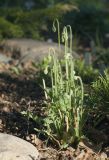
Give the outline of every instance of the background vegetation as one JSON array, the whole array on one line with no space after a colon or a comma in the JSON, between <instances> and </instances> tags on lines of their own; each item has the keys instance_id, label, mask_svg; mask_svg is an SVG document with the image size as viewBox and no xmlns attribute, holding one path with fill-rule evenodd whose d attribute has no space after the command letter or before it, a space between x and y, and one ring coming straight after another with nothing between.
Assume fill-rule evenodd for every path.
<instances>
[{"instance_id":1,"label":"background vegetation","mask_svg":"<svg viewBox=\"0 0 109 160\"><path fill-rule=\"evenodd\" d=\"M84 41L91 40L97 37L98 35L101 39L105 37L105 34L109 32L109 28L108 1L98 0L83 0L85 1L79 0L26 0L13 0L15 1L9 0L1 0L0 3L0 38L17 38L22 37L38 39L45 39L45 40L49 38L55 39L55 37L52 33L51 28L54 18L58 18L60 20L62 28L65 24L70 24L72 28L75 35L79 36L80 40Z\"/></svg>"}]
</instances>

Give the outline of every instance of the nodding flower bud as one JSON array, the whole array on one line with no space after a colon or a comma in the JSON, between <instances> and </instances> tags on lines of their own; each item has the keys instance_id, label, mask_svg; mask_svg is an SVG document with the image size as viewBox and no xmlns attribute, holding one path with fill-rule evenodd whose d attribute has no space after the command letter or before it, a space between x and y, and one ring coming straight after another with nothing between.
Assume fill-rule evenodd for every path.
<instances>
[{"instance_id":1,"label":"nodding flower bud","mask_svg":"<svg viewBox=\"0 0 109 160\"><path fill-rule=\"evenodd\" d=\"M75 71L73 71L73 75L75 75Z\"/></svg>"},{"instance_id":2,"label":"nodding flower bud","mask_svg":"<svg viewBox=\"0 0 109 160\"><path fill-rule=\"evenodd\" d=\"M73 57L72 56L71 53L66 53L64 56L65 59L69 59Z\"/></svg>"},{"instance_id":3,"label":"nodding flower bud","mask_svg":"<svg viewBox=\"0 0 109 160\"><path fill-rule=\"evenodd\" d=\"M74 76L74 79L77 80L78 80L78 76Z\"/></svg>"},{"instance_id":4,"label":"nodding flower bud","mask_svg":"<svg viewBox=\"0 0 109 160\"><path fill-rule=\"evenodd\" d=\"M62 42L64 42L68 40L68 34L67 27L65 27L63 28L62 37Z\"/></svg>"},{"instance_id":5,"label":"nodding flower bud","mask_svg":"<svg viewBox=\"0 0 109 160\"><path fill-rule=\"evenodd\" d=\"M44 70L44 74L47 75L48 73L48 68L47 66Z\"/></svg>"}]
</instances>

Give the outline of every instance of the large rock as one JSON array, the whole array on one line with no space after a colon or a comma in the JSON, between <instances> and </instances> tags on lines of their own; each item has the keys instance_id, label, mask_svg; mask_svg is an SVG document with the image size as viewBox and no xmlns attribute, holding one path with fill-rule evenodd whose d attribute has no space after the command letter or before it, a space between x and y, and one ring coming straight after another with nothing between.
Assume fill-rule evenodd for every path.
<instances>
[{"instance_id":1,"label":"large rock","mask_svg":"<svg viewBox=\"0 0 109 160\"><path fill-rule=\"evenodd\" d=\"M48 55L49 51L50 48L54 48L59 57L63 56L64 54L63 55L64 50L64 46L62 44L61 47L61 53L59 52L59 48L57 43L51 42L38 41L30 39L12 39L10 40L6 40L5 43L7 47L8 45L7 49L11 48L9 49L12 50L16 50L14 49L20 50L21 54L21 61L23 62L27 62L29 60L37 61L41 60L46 56ZM78 56L75 52L72 53L74 57L75 58L79 57Z\"/></svg>"},{"instance_id":2,"label":"large rock","mask_svg":"<svg viewBox=\"0 0 109 160\"><path fill-rule=\"evenodd\" d=\"M33 145L26 141L14 136L2 133L0 133L0 160L40 160L40 156L38 151Z\"/></svg>"}]
</instances>

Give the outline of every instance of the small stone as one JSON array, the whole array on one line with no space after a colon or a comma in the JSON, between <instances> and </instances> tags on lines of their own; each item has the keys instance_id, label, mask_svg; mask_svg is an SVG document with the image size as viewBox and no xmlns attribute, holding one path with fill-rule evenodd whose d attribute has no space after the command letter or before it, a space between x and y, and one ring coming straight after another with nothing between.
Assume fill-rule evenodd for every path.
<instances>
[{"instance_id":1,"label":"small stone","mask_svg":"<svg viewBox=\"0 0 109 160\"><path fill-rule=\"evenodd\" d=\"M2 133L0 133L0 160L40 160L40 155L37 149L33 145L26 141L20 138L10 135Z\"/></svg>"},{"instance_id":2,"label":"small stone","mask_svg":"<svg viewBox=\"0 0 109 160\"><path fill-rule=\"evenodd\" d=\"M102 152L100 156L101 159L107 159L107 157L106 153Z\"/></svg>"}]
</instances>

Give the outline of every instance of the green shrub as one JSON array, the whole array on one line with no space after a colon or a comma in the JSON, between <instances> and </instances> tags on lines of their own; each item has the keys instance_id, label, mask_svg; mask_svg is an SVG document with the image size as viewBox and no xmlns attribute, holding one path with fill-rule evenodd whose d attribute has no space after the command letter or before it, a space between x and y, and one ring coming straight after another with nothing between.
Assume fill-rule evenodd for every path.
<instances>
[{"instance_id":1,"label":"green shrub","mask_svg":"<svg viewBox=\"0 0 109 160\"><path fill-rule=\"evenodd\" d=\"M1 8L0 11L0 17L2 17L6 19L7 20L12 23L16 23L17 18L24 12L21 8L16 7L14 8Z\"/></svg>"},{"instance_id":2,"label":"green shrub","mask_svg":"<svg viewBox=\"0 0 109 160\"><path fill-rule=\"evenodd\" d=\"M79 3L78 0L76 2L76 3L79 9L79 11L77 10L73 10L65 15L63 18L65 19L63 20L64 24L65 24L69 23L72 27L74 33L77 33L78 36L80 36L82 40L86 39L85 43L86 42L89 41L95 38L96 33L98 33L100 37L102 37L103 38L105 33L108 32L109 32L109 24L106 19L108 19L107 17L108 13L104 12L105 8L104 7L103 2L99 1L94 2L87 0L83 1L79 0Z\"/></svg>"},{"instance_id":3,"label":"green shrub","mask_svg":"<svg viewBox=\"0 0 109 160\"><path fill-rule=\"evenodd\" d=\"M104 2L103 1L95 0L90 0L92 1L88 0L83 0L85 1L78 0L74 0L74 1L78 7L85 6L89 6L93 7L97 9L105 9L105 7L106 7Z\"/></svg>"},{"instance_id":4,"label":"green shrub","mask_svg":"<svg viewBox=\"0 0 109 160\"><path fill-rule=\"evenodd\" d=\"M1 16L0 21L0 32L1 38L11 38L15 37L19 38L23 36L23 33L20 26L16 25L13 24L9 22L3 18Z\"/></svg>"},{"instance_id":5,"label":"green shrub","mask_svg":"<svg viewBox=\"0 0 109 160\"><path fill-rule=\"evenodd\" d=\"M103 37L105 33L109 32L109 26L108 15L105 11L104 3L100 1L91 1L87 0L83 1L79 0L73 0L75 1L70 0L67 2L66 0L64 1L55 2L53 1L48 1L51 6L46 7L48 4L46 2L40 2L43 4L47 4L45 7L42 5L40 9L38 9L32 8L34 9L27 11L29 10L24 9L24 7L12 7L5 8L5 7L0 9L0 17L2 17L14 25L20 26L22 31L23 32L24 32L23 37L35 38L39 39L43 37L44 38L54 37L54 35L52 36L50 29L51 28L53 19L57 18L61 20L62 24L62 28L65 24L69 24L73 27L73 32L80 36L82 40L83 39L86 39L91 40L89 39L95 38L96 33ZM36 7L41 6L38 4L36 4Z\"/></svg>"},{"instance_id":6,"label":"green shrub","mask_svg":"<svg viewBox=\"0 0 109 160\"><path fill-rule=\"evenodd\" d=\"M35 13L33 15L33 11L29 12L30 11L26 11L18 8L8 8L7 11L4 9L2 9L1 13L0 11L0 16L2 16L5 20L7 22L11 24L11 28L13 27L13 31L17 33L19 31L19 27L20 29L23 34L20 36L19 37L31 38L40 39L42 38L40 34L41 29L39 28L42 28L38 26L41 26L40 19L38 18L42 16L40 12L38 14L38 10L37 13L37 17ZM5 28L10 24L4 23L3 24ZM18 37L15 33L13 36L14 38ZM3 29L1 27L1 33ZM11 38L8 36L7 34L7 38ZM17 26L16 29L14 26ZM3 34L3 38L5 37Z\"/></svg>"},{"instance_id":7,"label":"green shrub","mask_svg":"<svg viewBox=\"0 0 109 160\"><path fill-rule=\"evenodd\" d=\"M2 8L0 11L0 16L10 23L14 26L18 25L23 33L22 37L32 38L39 39L47 38L52 37L50 29L51 29L53 19L57 18L61 19L65 13L69 12L74 9L74 7L73 5L63 4L57 4L55 5L47 8L39 9L35 10L35 9L29 11L21 9L22 8L7 8L7 10ZM18 29L19 28L16 28L16 33ZM15 37L17 37L16 34ZM9 38L8 35L7 38ZM14 29L15 31L15 28ZM1 30L2 32L2 29Z\"/></svg>"}]
</instances>

